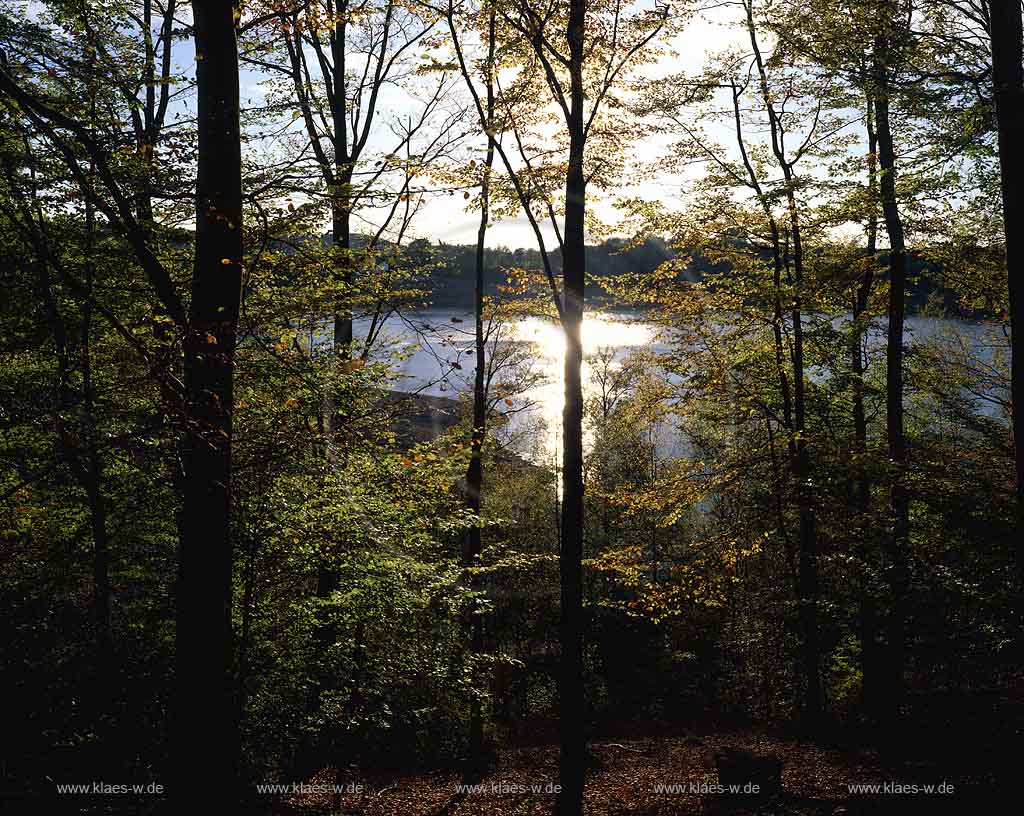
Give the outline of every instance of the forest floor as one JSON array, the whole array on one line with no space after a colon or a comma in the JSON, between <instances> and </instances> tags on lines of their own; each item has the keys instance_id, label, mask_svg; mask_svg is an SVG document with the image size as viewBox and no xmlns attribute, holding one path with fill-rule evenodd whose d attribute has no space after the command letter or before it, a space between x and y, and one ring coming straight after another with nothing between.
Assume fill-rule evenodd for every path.
<instances>
[{"instance_id":1,"label":"forest floor","mask_svg":"<svg viewBox=\"0 0 1024 816\"><path fill-rule=\"evenodd\" d=\"M624 741L600 740L590 744L598 766L588 775L585 796L586 816L697 816L701 814L789 814L793 816L874 816L921 814L993 814L1015 812L1002 808L994 784L980 776L946 770L934 762L885 762L876 752L830 749L801 741L749 731ZM442 772L386 778L365 783L361 791L342 795L340 813L348 816L528 816L551 813L558 767L558 746L510 750L501 754L499 766L475 790L466 791L457 772ZM778 756L783 762L782 778L784 794L780 802L752 806L749 799L707 793L707 787L719 783L712 756L726 748ZM283 814L319 814L332 812L329 793L299 793L282 799ZM333 785L334 773L327 771L310 781L311 785ZM880 785L890 785L872 794L850 788L859 784Z\"/></svg>"}]
</instances>

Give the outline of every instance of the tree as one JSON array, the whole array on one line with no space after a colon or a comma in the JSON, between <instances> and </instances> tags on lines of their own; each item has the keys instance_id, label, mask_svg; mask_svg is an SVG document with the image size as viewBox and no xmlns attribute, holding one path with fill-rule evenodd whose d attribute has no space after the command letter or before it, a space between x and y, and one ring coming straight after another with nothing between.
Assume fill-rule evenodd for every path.
<instances>
[{"instance_id":1,"label":"tree","mask_svg":"<svg viewBox=\"0 0 1024 816\"><path fill-rule=\"evenodd\" d=\"M753 3L745 4L746 24L760 84L761 100L769 120L772 151L785 183L784 192L787 210L788 229L785 249L780 242L780 232L763 194L758 193L772 228L776 286L783 266L788 278L790 265L788 242L792 241L792 274L793 296L791 312L793 397L791 456L794 476L799 485L799 527L798 594L804 641L804 673L806 685L805 716L810 724L816 725L821 719L823 704L820 682L820 653L817 616L818 592L818 561L817 524L809 493L812 475L807 443L806 419L803 306L805 282L802 227L795 186L794 166L816 135L820 106L815 113L814 124L792 157L786 155L786 122L777 109L757 35ZM756 191L760 186L747 159L744 163ZM776 348L780 351L776 326Z\"/></svg>"},{"instance_id":2,"label":"tree","mask_svg":"<svg viewBox=\"0 0 1024 816\"><path fill-rule=\"evenodd\" d=\"M495 6L503 21L501 36L512 45L516 60L535 63L539 77L520 71L516 86L502 92L510 100L545 98L559 110L566 158L559 166L563 185L561 227L548 189L536 184L536 172L521 137L528 124L513 117L505 125L516 137L519 165L499 141L495 146L536 236L566 342L564 370L565 401L562 425L562 507L560 543L561 620L560 625L561 661L559 684L561 748L558 811L563 814L581 813L585 765L585 703L583 691L583 646L584 626L582 580L584 512L583 454L582 331L586 274L585 235L587 185L598 174L608 174L610 158L587 152L591 135L610 138L599 115L627 67L635 67L635 57L663 30L669 8L656 7L627 18L620 4L571 0L565 8L519 0L506 6ZM455 22L456 6L449 3L445 12L461 72L470 88L481 124L486 130L489 120L470 78ZM549 217L561 251L561 288L557 285L538 222L537 210ZM505 107L503 118L512 112Z\"/></svg>"},{"instance_id":3,"label":"tree","mask_svg":"<svg viewBox=\"0 0 1024 816\"><path fill-rule=\"evenodd\" d=\"M1024 207L1021 190L1024 185L1024 159L1019 148L1024 138L1024 82L1021 4L1016 0L989 0L993 84L1002 190L1006 264L1009 294L1012 356L1011 361L1012 426L1015 445L1017 496L1020 530L1024 530L1024 406L1024 332L1012 330L1024 323L1024 284L1022 280L1024 261ZM1019 569L1024 576L1024 554L1020 554Z\"/></svg>"},{"instance_id":4,"label":"tree","mask_svg":"<svg viewBox=\"0 0 1024 816\"><path fill-rule=\"evenodd\" d=\"M972 124L945 137L948 127L937 118L937 111L951 111L971 123L970 108L978 80L964 47L940 23L918 26L915 21L923 15L921 3L885 1L850 5L840 20L830 5L794 3L790 26L796 33L793 52L831 77L841 76L866 103L869 192L863 199L869 267L876 252L884 250L888 279L885 401L889 527L882 537L887 589L886 610L879 621L885 641L874 648L875 604L865 595L862 624L862 657L865 662L865 691L878 690L868 708L873 719L893 722L898 715L905 666L907 598L911 577L910 503L912 495L908 479L911 468L905 409L905 324L909 267L907 223L924 234L926 200L949 184L952 199L957 184L935 169L948 164L977 137ZM857 359L854 355L854 421L857 438L865 437ZM927 146L919 157L900 147L905 131L915 126L918 141ZM870 271L855 294L854 315L862 313L875 275ZM878 210L889 247L878 246ZM866 510L871 498L862 476L861 507ZM933 226L940 236L954 212ZM866 531L863 551L865 567L870 555Z\"/></svg>"},{"instance_id":5,"label":"tree","mask_svg":"<svg viewBox=\"0 0 1024 816\"><path fill-rule=\"evenodd\" d=\"M906 483L906 445L904 423L904 325L907 276L906 248L903 221L896 192L897 164L890 109L893 81L905 42L900 24L902 16L895 3L882 3L873 46L873 96L878 148L880 202L889 243L889 298L886 366L886 422L889 456L892 468L890 502L893 524L892 533L888 538L893 604L888 624L887 660L890 717L896 715L900 699L904 666L905 634L904 627L905 613L904 598L908 584L909 500Z\"/></svg>"},{"instance_id":6,"label":"tree","mask_svg":"<svg viewBox=\"0 0 1024 816\"><path fill-rule=\"evenodd\" d=\"M825 703L821 684L822 654L819 613L820 596L817 482L820 477L811 452L822 443L810 424L807 336L817 337L823 330L816 315L827 307L815 277L820 275L824 222L836 217L825 208L819 214L811 202L831 190L815 178L812 162L832 161L844 149L849 116L841 111L848 99L838 96L828 81L818 78L794 55L794 31L767 8L744 1L737 21L744 47L718 55L700 76L677 75L648 82L638 108L661 130L679 139L663 165L673 173L695 161L707 166L705 178L696 190L692 212L661 219L646 202L638 204L639 213L674 231L673 239L682 253L702 248L730 259L737 277L725 283L721 293L730 310L771 309L764 318L771 331L773 393L770 400L737 361L737 370L727 375L743 398L756 401L768 427L770 455L776 461L774 424L778 429L797 512L793 583L801 642L798 660L802 686L802 717L812 730L820 724ZM783 473L776 475L776 526L784 547L790 542L782 489ZM704 122L724 123L736 141L731 151L717 144L703 132ZM751 210L730 200L737 190L750 197ZM700 111L695 118L688 109L699 103L723 106ZM767 31L775 38L769 51L761 43ZM748 299L731 301L745 291ZM770 279L761 283L766 266Z\"/></svg>"},{"instance_id":7,"label":"tree","mask_svg":"<svg viewBox=\"0 0 1024 816\"><path fill-rule=\"evenodd\" d=\"M230 810L237 796L238 753L237 714L234 697L231 607L233 567L231 514L233 371L242 277L242 192L238 57L233 2L196 2L194 20L197 63L197 124L198 144L195 253L187 334L184 339L186 422L183 463L185 475L184 518L178 576L177 697L175 724L175 802L183 809L201 789Z\"/></svg>"},{"instance_id":8,"label":"tree","mask_svg":"<svg viewBox=\"0 0 1024 816\"><path fill-rule=\"evenodd\" d=\"M414 54L434 25L411 4L396 1L272 0L261 5L247 24L242 59L268 76L271 102L264 112L284 116L286 150L263 186L266 196L278 199L287 194L289 210L295 211L292 194L307 200L299 205L319 213L325 204L331 223L331 245L324 250L317 240L303 250L322 262L319 296L332 314L332 359L327 361L322 416L326 455L334 467L343 468L349 448L354 444L341 402L353 366L365 363L386 316L401 252L392 248L400 245L423 199L415 179L433 162L447 154L462 135L457 126L460 112L444 109L445 93L451 83L443 74L425 91L415 86ZM339 575L326 558L318 576L318 596L326 602L339 588ZM361 351L354 346L353 320L363 309L372 317ZM322 653L332 647L336 635L325 621L316 634ZM316 711L322 691L332 684L325 671L313 690L309 706ZM320 227L308 216L295 224L316 231ZM413 101L418 108L413 114L402 109ZM353 227L363 221L363 234Z\"/></svg>"},{"instance_id":9,"label":"tree","mask_svg":"<svg viewBox=\"0 0 1024 816\"><path fill-rule=\"evenodd\" d=\"M807 25L797 24L797 48L805 47L805 56L826 70L840 72L867 101L866 120L869 153L868 182L871 189L865 201L869 208L867 237L870 264L877 247L877 223L874 209L875 187L888 242L889 299L887 309L886 382L886 422L891 529L885 535L890 607L885 622L884 676L878 685L888 720L894 720L898 711L905 656L905 599L909 584L910 493L907 485L908 459L904 411L904 329L908 267L904 210L906 193L900 190L895 117L914 108L913 77L926 76L929 51L913 52L917 41L908 21L914 17L914 3L882 1L876 4L852 5L841 29L830 8L795 6L797 15L803 11ZM855 298L855 321L863 314L873 275L864 278ZM863 607L865 631L862 640L866 643L872 641L874 611L871 603ZM854 388L855 434L862 434L862 394ZM854 359L854 377L862 375L859 353ZM866 649L863 656L870 662L873 649ZM842 41L836 37L840 30L849 32ZM862 501L869 496L861 486Z\"/></svg>"},{"instance_id":10,"label":"tree","mask_svg":"<svg viewBox=\"0 0 1024 816\"><path fill-rule=\"evenodd\" d=\"M495 152L494 148L496 11L488 7L486 14L486 55L481 71L486 96L482 114L487 146L480 176L480 219L476 242L474 296L474 331L475 365L473 384L473 412L470 459L466 476L468 509L476 518L469 528L465 564L471 568L477 564L482 552L480 513L482 504L483 475L483 448L487 432L488 400L484 320L485 260L486 235L490 217L490 188ZM485 761L483 713L479 698L475 696L471 709L468 749L469 777L478 782L481 765ZM483 616L478 610L471 622L471 650L478 656L484 651Z\"/></svg>"},{"instance_id":11,"label":"tree","mask_svg":"<svg viewBox=\"0 0 1024 816\"><path fill-rule=\"evenodd\" d=\"M137 87L121 85L118 69L106 75L105 61L117 66L94 27L90 9L83 16L88 46L83 66L94 92L84 108L79 101L58 96L40 79L17 81L7 63L0 67L0 87L16 102L35 131L65 162L91 222L93 212L102 213L111 229L126 242L159 302L159 312L181 332L184 352L184 383L158 352L131 332L115 313L98 303L91 287L66 274L65 281L87 299L145 364L183 428L181 543L178 595L178 658L174 768L175 796L190 801L199 774L229 802L235 795L237 741L233 686L230 612L232 570L230 522L232 371L241 282L241 177L235 9L230 3L207 3L195 9L200 86L198 132L201 157L196 178L196 234L195 265L187 311L177 280L162 255L164 238L152 223L152 199L140 200L136 165L122 161L122 135L117 122L98 122L89 115L100 103L133 121L138 114ZM68 59L60 47L60 29L20 31L15 27L15 42L27 60ZM158 136L168 93L155 103L156 78L149 72L147 117L142 135ZM164 64L170 65L171 24L164 20ZM194 735L205 732L202 757ZM147 168L151 145L142 151Z\"/></svg>"},{"instance_id":12,"label":"tree","mask_svg":"<svg viewBox=\"0 0 1024 816\"><path fill-rule=\"evenodd\" d=\"M297 157L286 157L284 173L293 190L299 177L291 171L306 164L308 155L320 186L298 186L296 192L327 202L332 228L332 242L325 276L334 295L333 341L336 355L346 359L353 355L353 311L359 300L356 273L374 265L373 255L383 235L399 242L409 224L412 203L418 198L413 182L424 167L450 147L454 120L434 121L448 84L442 75L426 95L417 114L387 117L389 95L395 90L412 101L417 90L409 84L413 55L435 24L410 5L394 0L338 0L289 0L283 3L269 2L246 27L250 33L242 59L271 77L276 110L284 109L300 127L301 139L295 146ZM353 231L353 218L360 214L373 229L362 242Z\"/></svg>"}]
</instances>

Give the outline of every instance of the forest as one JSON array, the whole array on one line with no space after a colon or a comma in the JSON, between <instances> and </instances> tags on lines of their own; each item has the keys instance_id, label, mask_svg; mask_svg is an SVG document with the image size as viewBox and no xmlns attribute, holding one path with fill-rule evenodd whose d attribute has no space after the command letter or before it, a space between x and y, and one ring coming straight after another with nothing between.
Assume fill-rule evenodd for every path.
<instances>
[{"instance_id":1,"label":"forest","mask_svg":"<svg viewBox=\"0 0 1024 816\"><path fill-rule=\"evenodd\" d=\"M1015 321L1024 320L1024 72L1020 0L0 0L0 810L5 814L334 814L376 816L657 816L1013 813L1024 729L1024 358Z\"/></svg>"}]
</instances>

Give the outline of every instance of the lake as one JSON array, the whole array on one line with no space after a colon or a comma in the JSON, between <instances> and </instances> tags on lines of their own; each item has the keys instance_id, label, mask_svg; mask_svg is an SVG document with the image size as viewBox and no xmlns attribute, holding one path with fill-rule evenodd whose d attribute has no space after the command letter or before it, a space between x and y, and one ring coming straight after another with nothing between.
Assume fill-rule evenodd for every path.
<instances>
[{"instance_id":1,"label":"lake","mask_svg":"<svg viewBox=\"0 0 1024 816\"><path fill-rule=\"evenodd\" d=\"M453 398L471 393L474 364L474 344L472 314L460 311L426 310L390 317L377 344L380 356L399 350L405 357L395 365L395 389ZM516 437L512 444L521 453L537 460L556 456L563 398L564 341L559 327L551 321L530 317L518 319L505 326L498 347L504 353L517 352L537 379L513 400L507 434ZM604 348L615 366L630 354L642 350L656 354L668 352L672 347L663 329L645 321L640 313L587 314L582 330L585 358L583 373L585 397L597 393L594 375L598 352ZM990 365L1006 341L991 325L936 317L908 316L905 333L907 346L950 342L955 353L968 353L984 365ZM671 427L660 429L657 447L664 456L678 455L684 445ZM869 347L880 352L885 342L884 323L878 323L869 332ZM979 412L995 416L1001 411L997 404L978 397L976 402ZM356 321L356 336L365 336L369 321Z\"/></svg>"}]
</instances>

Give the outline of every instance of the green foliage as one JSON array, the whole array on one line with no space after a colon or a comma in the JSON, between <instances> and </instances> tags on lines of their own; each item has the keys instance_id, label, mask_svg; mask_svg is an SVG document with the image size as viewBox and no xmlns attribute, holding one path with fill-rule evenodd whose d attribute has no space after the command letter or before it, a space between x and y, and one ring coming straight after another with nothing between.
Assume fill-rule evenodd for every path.
<instances>
[{"instance_id":1,"label":"green foliage","mask_svg":"<svg viewBox=\"0 0 1024 816\"><path fill-rule=\"evenodd\" d=\"M873 648L889 647L884 623L906 618L906 687L918 694L986 685L1019 673L1021 632L1010 416L1007 282L989 99L977 92L989 56L951 3L926 3L911 29L867 4L743 2L734 9L743 47L713 56L697 74L638 75L621 93L601 90L610 74L585 70L586 105L602 103L583 163L594 190L620 191L624 237L587 248L588 300L638 307L651 337L635 355L601 347L586 359L584 577L586 702L596 723L655 722L664 727L730 717L783 721L800 713L806 631L799 548L809 516L814 525L816 657L828 715L850 724L868 718ZM469 305L476 249L412 237L412 219L434 194L480 205L480 150L459 144L467 120L452 89L450 44L425 6L381 2L337 20L312 3L255 17L241 35L252 70L266 71L261 103L245 111L245 288L232 366L232 669L245 777L262 781L360 765L363 773L457 765L464 757L471 710L479 704L493 743L537 737L558 717L561 472L546 421L527 422L524 408L543 378L515 322L555 314L539 251L485 248L486 434L481 512L466 509L473 415L464 397L447 405L455 421L426 440L407 428L417 405L399 371L416 349L387 335L387 320L415 322L417 309ZM1 12L2 69L39 107L0 97L0 543L0 685L5 693L4 774L38 782L40 768L104 768L159 781L165 768L173 675L184 430L182 342L187 322L155 288L148 258L166 270L173 291L190 290L194 143L189 74L159 61L188 35L175 23L140 22L135 4L46 3L31 13ZM560 207L566 162L560 111L543 103L564 67L547 76L512 15L498 15L500 139L523 140L525 203L506 172L492 179L491 217L548 216ZM886 71L899 158L895 203L906 218L914 318L904 359L907 462L897 469L887 448L884 319L889 303L888 261L866 105L879 90L879 69ZM370 117L373 74L345 73L348 135L367 139L340 159L333 138L331 36L352 50L375 48L396 75L383 83L422 118ZM892 487L910 493L907 592L894 597ZM638 42L667 21L642 12L623 30L594 24L586 48L600 66L619 35ZM657 178L688 178L681 207L642 188ZM975 318L961 333L930 331L950 314ZM654 149L635 163L620 143L650 137ZM481 529L480 558L465 557L470 528ZM873 66L881 36L892 40L889 64ZM351 344L333 337L349 317L359 327ZM767 44L762 66L749 53L752 32ZM596 3L593 19L612 21L618 5ZM483 649L472 643L473 621L482 621ZM110 627L100 612L105 579Z\"/></svg>"}]
</instances>

